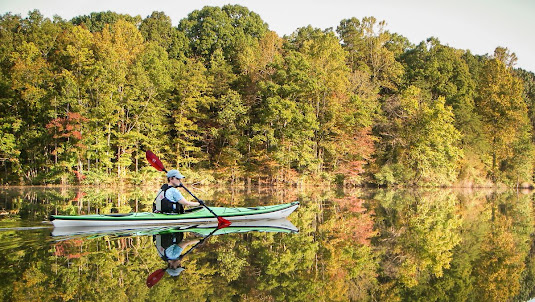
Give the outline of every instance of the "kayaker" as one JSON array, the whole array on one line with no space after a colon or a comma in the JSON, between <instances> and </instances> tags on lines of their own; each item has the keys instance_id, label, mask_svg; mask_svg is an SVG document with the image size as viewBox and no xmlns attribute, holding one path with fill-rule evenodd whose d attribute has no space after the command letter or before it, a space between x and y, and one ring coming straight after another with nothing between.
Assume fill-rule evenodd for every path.
<instances>
[{"instance_id":1,"label":"kayaker","mask_svg":"<svg viewBox=\"0 0 535 302\"><path fill-rule=\"evenodd\" d=\"M191 202L186 200L177 188L183 185L181 181L185 177L177 170L171 170L167 172L167 177L168 183L163 185L157 195L153 204L153 212L158 213L184 213L184 205L193 206L200 206L200 203L196 202Z\"/></svg>"},{"instance_id":2,"label":"kayaker","mask_svg":"<svg viewBox=\"0 0 535 302\"><path fill-rule=\"evenodd\" d=\"M193 240L183 241L183 235L182 231L177 233L166 233L162 234L154 235L153 239L155 243L158 252L161 258L167 263L167 267L165 271L171 276L175 277L180 275L184 269L181 264L181 260L180 256L184 250L190 245L198 243L201 240Z\"/></svg>"}]
</instances>

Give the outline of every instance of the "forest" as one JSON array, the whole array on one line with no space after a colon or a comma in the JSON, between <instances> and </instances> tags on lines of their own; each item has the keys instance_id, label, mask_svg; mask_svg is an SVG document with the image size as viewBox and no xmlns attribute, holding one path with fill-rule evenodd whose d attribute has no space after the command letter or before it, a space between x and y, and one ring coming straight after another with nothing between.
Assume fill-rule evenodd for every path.
<instances>
[{"instance_id":1,"label":"forest","mask_svg":"<svg viewBox=\"0 0 535 302\"><path fill-rule=\"evenodd\" d=\"M309 26L296 29L291 35L279 37L257 13L239 5L227 5L222 7L206 7L192 12L175 26L163 12L154 12L145 18L108 12L98 12L65 20L58 16L48 19L35 9L25 17L8 13L0 16L0 185L41 184L140 184L163 177L145 161L145 150L153 150L168 167L178 168L192 181L207 184L301 185L326 183L347 186L458 186L463 187L532 186L534 173L535 73L515 67L516 55L504 46L498 46L492 54L479 55L449 46L432 37L415 45L402 35L386 29L387 24L372 17L343 19L336 28L320 29Z\"/></svg>"}]
</instances>

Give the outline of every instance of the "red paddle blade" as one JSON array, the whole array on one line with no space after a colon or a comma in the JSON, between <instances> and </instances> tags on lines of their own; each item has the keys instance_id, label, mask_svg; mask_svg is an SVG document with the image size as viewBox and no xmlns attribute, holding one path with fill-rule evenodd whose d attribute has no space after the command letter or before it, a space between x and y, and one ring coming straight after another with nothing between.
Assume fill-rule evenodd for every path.
<instances>
[{"instance_id":1,"label":"red paddle blade","mask_svg":"<svg viewBox=\"0 0 535 302\"><path fill-rule=\"evenodd\" d=\"M147 150L146 153L146 157L149 163L155 168L159 171L166 171L165 167L164 166L157 156L152 152L149 150Z\"/></svg>"},{"instance_id":2,"label":"red paddle blade","mask_svg":"<svg viewBox=\"0 0 535 302\"><path fill-rule=\"evenodd\" d=\"M158 283L165 273L165 270L163 269L158 269L150 275L149 276L147 279L146 283L147 287L151 288L153 286Z\"/></svg>"},{"instance_id":3,"label":"red paddle blade","mask_svg":"<svg viewBox=\"0 0 535 302\"><path fill-rule=\"evenodd\" d=\"M230 221L225 219L221 217L217 217L218 222L218 226L217 229L221 229L227 227L231 225L231 223Z\"/></svg>"}]
</instances>

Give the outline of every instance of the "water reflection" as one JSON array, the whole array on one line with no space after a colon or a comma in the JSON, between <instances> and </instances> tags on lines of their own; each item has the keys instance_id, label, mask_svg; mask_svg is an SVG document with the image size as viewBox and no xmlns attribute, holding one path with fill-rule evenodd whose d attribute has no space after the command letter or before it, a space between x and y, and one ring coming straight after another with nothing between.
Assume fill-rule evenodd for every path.
<instances>
[{"instance_id":1,"label":"water reflection","mask_svg":"<svg viewBox=\"0 0 535 302\"><path fill-rule=\"evenodd\" d=\"M229 226L224 228L218 228L218 223L189 223L161 226L140 226L136 227L128 226L96 226L74 227L57 227L53 229L52 236L62 241L85 238L92 239L106 236L115 237L152 236L153 243L159 256L164 262L166 267L155 271L148 276L147 281L147 285L149 288L157 284L166 273L172 277L177 277L186 269L183 265L183 259L201 245L209 238L215 235L222 235L235 233L258 232L287 233L295 233L299 231L291 222L285 219L279 219L275 220L266 220L236 221ZM185 233L195 235L197 237L185 239ZM191 248L187 249L190 245L194 245ZM61 248L62 245L55 246Z\"/></svg>"},{"instance_id":2,"label":"water reflection","mask_svg":"<svg viewBox=\"0 0 535 302\"><path fill-rule=\"evenodd\" d=\"M467 192L444 190L393 191L381 190L357 191L247 191L202 192L203 199L213 205L234 206L264 205L299 200L302 206L288 218L299 230L298 234L248 232L231 232L221 236L213 235L184 259L182 265L186 268L177 279L165 274L155 287L147 288L147 277L157 270L168 268L155 247L156 230L118 230L50 235L53 229L16 229L12 228L42 227L41 222L51 213L70 214L109 213L112 207L121 208L120 212L150 210L151 195L134 190L130 193L83 188L86 194L76 200L77 187L60 193L59 189L40 191L1 192L0 205L3 214L0 223L0 265L1 271L0 294L7 300L122 300L185 299L197 301L215 300L294 301L526 301L535 296L535 255L533 195L529 193L481 191ZM161 230L170 234L183 234L183 241L204 239L215 229L207 226L189 229L180 226Z\"/></svg>"}]
</instances>

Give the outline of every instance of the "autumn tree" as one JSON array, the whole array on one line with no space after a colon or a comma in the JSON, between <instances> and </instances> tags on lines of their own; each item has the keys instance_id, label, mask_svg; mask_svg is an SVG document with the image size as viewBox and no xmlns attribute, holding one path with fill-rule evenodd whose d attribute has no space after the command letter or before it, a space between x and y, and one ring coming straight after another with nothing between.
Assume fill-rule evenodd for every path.
<instances>
[{"instance_id":1,"label":"autumn tree","mask_svg":"<svg viewBox=\"0 0 535 302\"><path fill-rule=\"evenodd\" d=\"M503 54L502 49L498 48L494 58L488 60L483 67L478 84L478 96L476 100L476 105L484 123L484 131L489 141L490 148L486 162L490 177L495 181L507 181L515 183L528 179L532 163L530 159L531 147L529 143L531 129L527 113L527 106L523 98L523 82L515 76L511 68L507 66L510 57ZM507 171L516 171L516 176L507 175ZM520 157L522 158L521 162L514 162Z\"/></svg>"},{"instance_id":2,"label":"autumn tree","mask_svg":"<svg viewBox=\"0 0 535 302\"><path fill-rule=\"evenodd\" d=\"M380 184L391 184L410 183L424 185L428 184L447 183L455 180L457 163L462 153L458 146L458 141L460 137L458 130L454 128L454 116L451 108L445 105L445 99L441 97L437 99L428 99L422 91L418 88L412 86L403 92L401 96L388 101L383 107L386 117L377 127L382 139L381 148L377 154L379 163L384 163L378 167L375 176Z\"/></svg>"}]
</instances>

